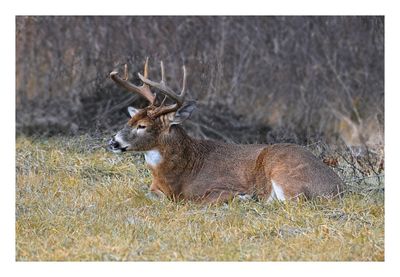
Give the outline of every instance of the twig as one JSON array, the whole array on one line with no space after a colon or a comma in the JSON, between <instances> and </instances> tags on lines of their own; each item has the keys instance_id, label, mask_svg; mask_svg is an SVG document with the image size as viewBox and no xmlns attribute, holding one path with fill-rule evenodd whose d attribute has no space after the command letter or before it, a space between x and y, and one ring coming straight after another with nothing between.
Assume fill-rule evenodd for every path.
<instances>
[{"instance_id":1,"label":"twig","mask_svg":"<svg viewBox=\"0 0 400 277\"><path fill-rule=\"evenodd\" d=\"M320 140L313 143L305 145L307 146L305 147L309 147L317 144L319 144L323 142Z\"/></svg>"},{"instance_id":2,"label":"twig","mask_svg":"<svg viewBox=\"0 0 400 277\"><path fill-rule=\"evenodd\" d=\"M131 103L135 101L139 96L135 94L130 96L128 98L122 102L112 107L111 109L107 110L99 116L99 119L101 119L105 117L109 114L119 110L127 106Z\"/></svg>"},{"instance_id":3,"label":"twig","mask_svg":"<svg viewBox=\"0 0 400 277\"><path fill-rule=\"evenodd\" d=\"M347 183L347 182L351 182L361 180L372 178L378 178L379 181L381 177L384 177L384 174L377 174L379 175L371 176L367 176L356 178L355 178L348 180L344 181Z\"/></svg>"},{"instance_id":4,"label":"twig","mask_svg":"<svg viewBox=\"0 0 400 277\"><path fill-rule=\"evenodd\" d=\"M348 87L344 82L336 70L336 69L333 65L331 59L327 56L325 52L324 53L324 54L327 60L328 64L329 67L334 74L339 83L343 88L346 93L347 97L348 97L351 104L353 110L357 118L357 122L360 123L361 118L359 114L358 110L353 103L353 99L351 95L350 89Z\"/></svg>"},{"instance_id":5,"label":"twig","mask_svg":"<svg viewBox=\"0 0 400 277\"><path fill-rule=\"evenodd\" d=\"M191 121L187 123L189 123L197 127L197 128L200 127L205 129L217 135L223 139L227 142L232 143L234 143L235 142L223 134L216 130L212 128L201 123L195 122L191 122ZM203 131L202 133L204 134Z\"/></svg>"}]
</instances>

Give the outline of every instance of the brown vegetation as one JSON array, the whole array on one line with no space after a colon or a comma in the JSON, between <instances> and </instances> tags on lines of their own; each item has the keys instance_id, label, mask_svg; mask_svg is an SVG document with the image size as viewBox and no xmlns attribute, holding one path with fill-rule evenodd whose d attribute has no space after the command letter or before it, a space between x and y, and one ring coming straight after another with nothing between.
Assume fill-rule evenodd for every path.
<instances>
[{"instance_id":1,"label":"brown vegetation","mask_svg":"<svg viewBox=\"0 0 400 277\"><path fill-rule=\"evenodd\" d=\"M112 70L127 62L133 71L140 71L145 57L150 56L150 63L156 64L162 59L167 64L171 86L179 87L181 65L185 64L188 70L188 90L198 102L202 112L194 115L188 127L195 135L239 142L262 142L291 141L305 144L322 138L332 141L343 139L348 145L383 144L384 42L384 26L383 17L16 17L17 64L16 96L17 106L17 132L26 134L91 133L115 128L125 121L124 109L130 104L140 105L144 102L114 87L108 76Z\"/></svg>"}]
</instances>

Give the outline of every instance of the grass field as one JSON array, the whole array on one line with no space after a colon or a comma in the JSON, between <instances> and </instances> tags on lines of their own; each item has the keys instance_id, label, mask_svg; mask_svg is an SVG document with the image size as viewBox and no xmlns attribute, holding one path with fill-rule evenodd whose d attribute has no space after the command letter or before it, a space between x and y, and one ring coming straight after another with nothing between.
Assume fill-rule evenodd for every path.
<instances>
[{"instance_id":1,"label":"grass field","mask_svg":"<svg viewBox=\"0 0 400 277\"><path fill-rule=\"evenodd\" d=\"M137 261L141 260L171 261L203 260L214 261L321 261L384 261L384 198L383 189L349 193L341 200L292 201L271 203L234 201L228 204L208 206L202 206L188 202L174 203L167 200L152 200L146 196L151 177L140 155L118 155L107 152L102 146L102 142L88 137L39 139L18 137L16 146L16 261L89 261L96 260ZM382 178L375 186L383 188Z\"/></svg>"}]
</instances>

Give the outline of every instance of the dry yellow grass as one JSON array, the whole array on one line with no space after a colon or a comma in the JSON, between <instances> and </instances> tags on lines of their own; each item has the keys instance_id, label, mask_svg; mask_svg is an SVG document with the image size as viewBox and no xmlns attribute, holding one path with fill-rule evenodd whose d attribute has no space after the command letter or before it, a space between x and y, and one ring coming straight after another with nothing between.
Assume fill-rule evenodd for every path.
<instances>
[{"instance_id":1,"label":"dry yellow grass","mask_svg":"<svg viewBox=\"0 0 400 277\"><path fill-rule=\"evenodd\" d=\"M328 201L320 200L265 204L261 202L242 202L234 201L228 204L215 206L202 206L187 202L175 203L165 200L151 200L146 195L151 178L139 155L114 155L95 145L101 145L87 137L73 138L34 139L21 137L17 139L16 160L16 261L109 260L158 260L162 261L177 260L243 261L248 260L270 261L285 260L313 260L346 261L351 260L384 261L384 193L348 194L341 200Z\"/></svg>"}]
</instances>

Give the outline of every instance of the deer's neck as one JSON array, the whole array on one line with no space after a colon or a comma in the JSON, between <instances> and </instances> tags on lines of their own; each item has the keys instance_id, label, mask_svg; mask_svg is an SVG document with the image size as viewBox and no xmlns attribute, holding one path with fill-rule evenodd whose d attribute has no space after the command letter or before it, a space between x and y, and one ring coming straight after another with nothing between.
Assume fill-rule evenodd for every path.
<instances>
[{"instance_id":1,"label":"deer's neck","mask_svg":"<svg viewBox=\"0 0 400 277\"><path fill-rule=\"evenodd\" d=\"M193 138L189 136L183 128L179 126L172 126L169 133L161 138L160 146L157 150L161 156L162 161L159 166L163 165L166 169L175 171L184 170L187 172L191 171L203 157L203 156L207 154L207 148L204 144L204 141L198 140Z\"/></svg>"},{"instance_id":2,"label":"deer's neck","mask_svg":"<svg viewBox=\"0 0 400 277\"><path fill-rule=\"evenodd\" d=\"M184 183L194 177L202 166L205 158L212 149L213 145L211 142L203 140L199 140L192 138L179 126L172 126L169 134L162 137L158 147L145 153L145 158L152 171L154 180L163 192L169 192L169 194L179 195L180 192Z\"/></svg>"}]
</instances>

